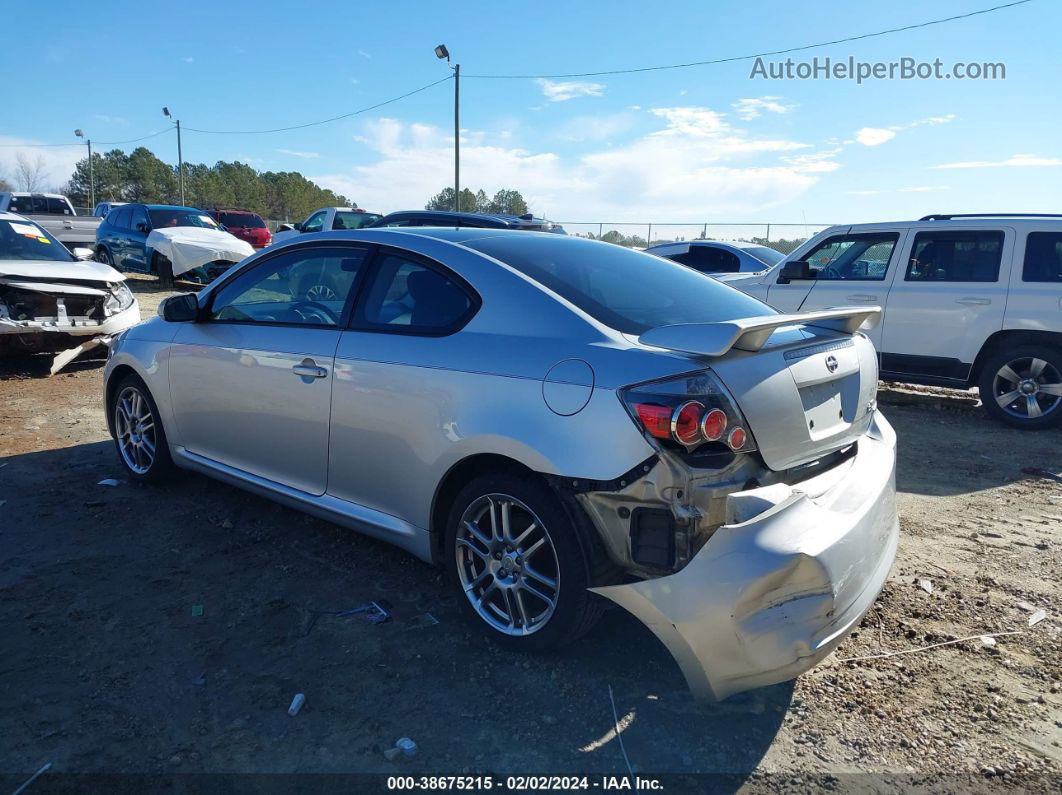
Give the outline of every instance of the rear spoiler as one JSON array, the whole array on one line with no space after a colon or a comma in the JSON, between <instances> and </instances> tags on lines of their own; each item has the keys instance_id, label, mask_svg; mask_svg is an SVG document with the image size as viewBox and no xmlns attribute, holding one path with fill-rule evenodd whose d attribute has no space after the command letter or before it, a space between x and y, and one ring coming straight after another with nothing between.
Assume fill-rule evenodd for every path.
<instances>
[{"instance_id":1,"label":"rear spoiler","mask_svg":"<svg viewBox=\"0 0 1062 795\"><path fill-rule=\"evenodd\" d=\"M640 335L639 342L647 345L706 356L722 356L732 349L755 352L761 349L776 328L795 325L811 325L851 334L867 324L865 328L873 328L880 319L881 308L875 307L844 307L799 313L769 315L711 323L696 323L661 326L651 329Z\"/></svg>"}]
</instances>

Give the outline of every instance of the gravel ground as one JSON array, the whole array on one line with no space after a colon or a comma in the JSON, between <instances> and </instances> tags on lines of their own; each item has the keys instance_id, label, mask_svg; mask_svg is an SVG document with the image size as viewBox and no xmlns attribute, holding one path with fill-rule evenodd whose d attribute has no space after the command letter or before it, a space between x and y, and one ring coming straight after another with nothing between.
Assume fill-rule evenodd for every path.
<instances>
[{"instance_id":1,"label":"gravel ground","mask_svg":"<svg viewBox=\"0 0 1062 795\"><path fill-rule=\"evenodd\" d=\"M626 773L628 760L636 773L666 776L668 790L705 788L704 773L729 789L801 791L814 786L889 792L917 785L940 791L982 788L1054 792L1062 785L1062 640L1060 636L1062 477L1062 432L1022 433L996 425L942 391L883 388L881 400L900 437L898 481L902 536L897 564L875 609L834 655L799 680L709 705L691 704L675 664L651 634L619 609L610 609L598 627L575 647L541 657L504 654L467 629L437 571L388 546L192 474L163 487L141 488L122 479L101 409L102 362L89 359L50 379L45 359L0 361L0 612L4 642L0 670L0 778L15 786L48 761L53 766L35 786L66 781L63 774L371 773L364 787L382 788L385 774ZM330 616L380 598L394 605L394 621L377 626L362 616ZM417 757L400 764L383 754L402 735L419 743ZM149 280L133 280L146 317L164 294ZM306 707L292 719L285 710L296 692L306 693ZM623 743L617 743L611 686ZM107 476L120 479L117 487L96 485ZM1029 626L1037 609L1047 617Z\"/></svg>"}]
</instances>

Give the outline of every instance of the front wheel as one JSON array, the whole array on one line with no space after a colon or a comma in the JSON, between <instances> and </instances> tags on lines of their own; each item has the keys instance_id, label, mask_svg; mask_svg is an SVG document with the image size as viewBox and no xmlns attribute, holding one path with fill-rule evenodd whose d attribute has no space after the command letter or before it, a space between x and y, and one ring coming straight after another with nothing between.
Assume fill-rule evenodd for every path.
<instances>
[{"instance_id":1,"label":"front wheel","mask_svg":"<svg viewBox=\"0 0 1062 795\"><path fill-rule=\"evenodd\" d=\"M471 622L500 644L516 651L541 651L571 642L591 628L601 614L602 601L586 589L594 584L586 550L594 549L589 538L578 535L587 531L575 525L560 502L545 484L506 474L477 477L458 494L451 509L447 526L446 553L447 568L461 608Z\"/></svg>"},{"instance_id":2,"label":"front wheel","mask_svg":"<svg viewBox=\"0 0 1062 795\"><path fill-rule=\"evenodd\" d=\"M988 414L998 420L1017 428L1032 430L1054 426L1062 420L1062 350L1044 345L1025 345L997 351L987 358L982 368L978 386L982 402Z\"/></svg>"},{"instance_id":3,"label":"front wheel","mask_svg":"<svg viewBox=\"0 0 1062 795\"><path fill-rule=\"evenodd\" d=\"M155 251L152 256L152 269L157 275L160 283L164 286L172 286L174 282L173 268L171 260L167 257Z\"/></svg>"},{"instance_id":4,"label":"front wheel","mask_svg":"<svg viewBox=\"0 0 1062 795\"><path fill-rule=\"evenodd\" d=\"M132 479L143 482L157 482L172 474L174 467L157 407L144 382L137 376L131 374L122 379L113 391L109 408L115 444L119 459Z\"/></svg>"}]
</instances>

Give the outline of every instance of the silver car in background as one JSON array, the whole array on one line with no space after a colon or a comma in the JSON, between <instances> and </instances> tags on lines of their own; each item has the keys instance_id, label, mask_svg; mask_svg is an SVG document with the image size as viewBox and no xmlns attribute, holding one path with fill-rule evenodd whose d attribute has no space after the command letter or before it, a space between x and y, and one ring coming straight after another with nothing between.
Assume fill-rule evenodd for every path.
<instances>
[{"instance_id":1,"label":"silver car in background","mask_svg":"<svg viewBox=\"0 0 1062 795\"><path fill-rule=\"evenodd\" d=\"M169 297L154 318L120 336L105 371L107 415L120 458L134 480L157 481L176 467L195 470L393 543L447 570L463 610L485 633L513 650L546 650L584 634L610 598L645 623L673 653L695 695L715 698L794 677L828 654L870 609L891 567L899 538L894 493L895 434L876 408L877 369L874 348L858 328L877 319L877 308L840 309L790 316L674 262L605 243L545 233L474 229L412 228L325 233L264 249L198 294ZM338 286L334 299L310 301L294 287L308 273L319 273Z\"/></svg>"},{"instance_id":2,"label":"silver car in background","mask_svg":"<svg viewBox=\"0 0 1062 795\"><path fill-rule=\"evenodd\" d=\"M771 248L754 243L735 241L695 240L656 244L648 247L645 251L683 264L699 272L712 275L721 274L741 274L762 273L784 259L785 255Z\"/></svg>"}]
</instances>

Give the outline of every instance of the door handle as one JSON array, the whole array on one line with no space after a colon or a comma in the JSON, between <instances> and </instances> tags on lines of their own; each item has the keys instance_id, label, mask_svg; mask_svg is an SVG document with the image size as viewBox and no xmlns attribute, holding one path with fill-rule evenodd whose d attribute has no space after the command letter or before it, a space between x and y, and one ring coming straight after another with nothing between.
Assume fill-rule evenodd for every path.
<instances>
[{"instance_id":1,"label":"door handle","mask_svg":"<svg viewBox=\"0 0 1062 795\"><path fill-rule=\"evenodd\" d=\"M874 302L878 300L877 296L868 294L855 294L846 296L845 300L855 302Z\"/></svg>"},{"instance_id":2,"label":"door handle","mask_svg":"<svg viewBox=\"0 0 1062 795\"><path fill-rule=\"evenodd\" d=\"M312 359L304 359L303 362L292 367L292 373L300 377L315 378L323 378L327 376L327 372L326 368L318 366Z\"/></svg>"},{"instance_id":3,"label":"door handle","mask_svg":"<svg viewBox=\"0 0 1062 795\"><path fill-rule=\"evenodd\" d=\"M955 299L955 302L960 304L972 306L983 305L990 305L992 300L988 298L970 297L962 297L964 298Z\"/></svg>"}]
</instances>

